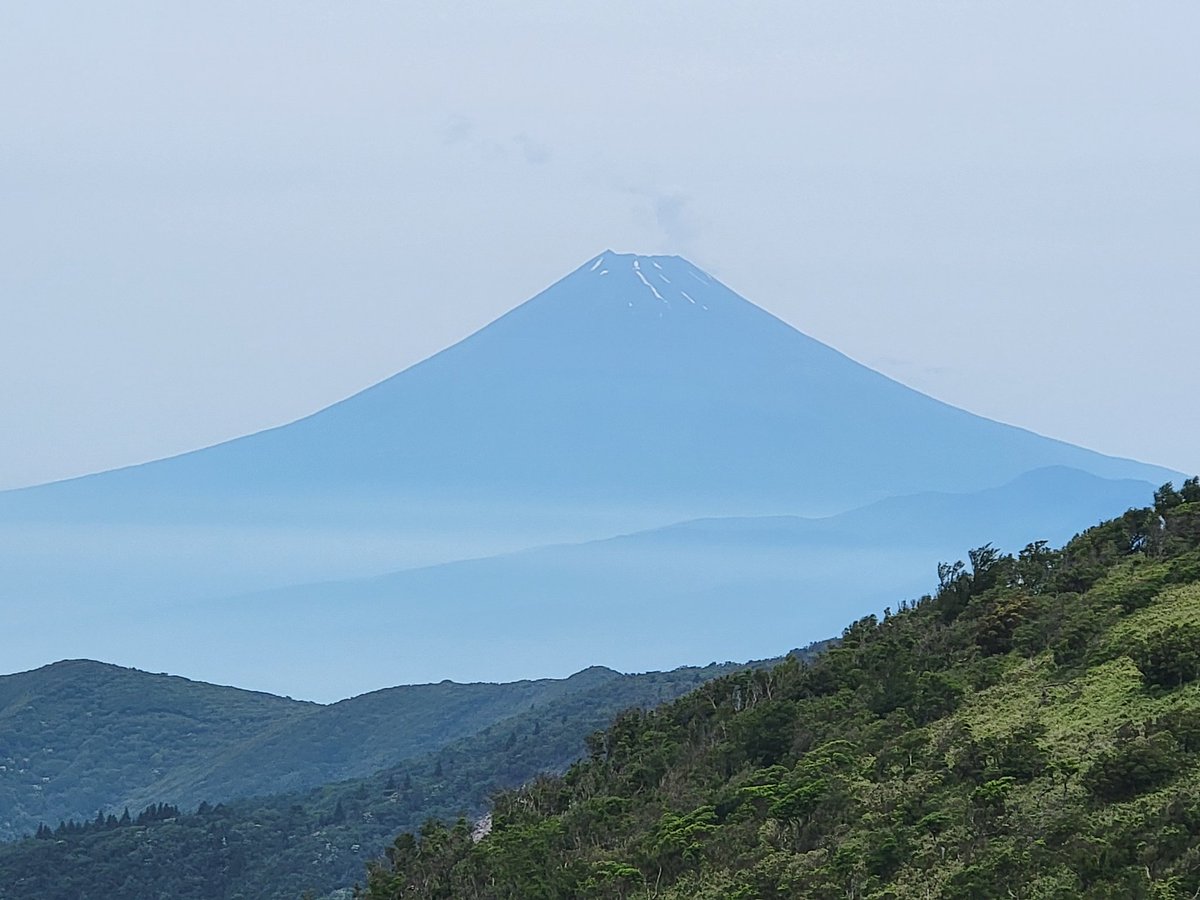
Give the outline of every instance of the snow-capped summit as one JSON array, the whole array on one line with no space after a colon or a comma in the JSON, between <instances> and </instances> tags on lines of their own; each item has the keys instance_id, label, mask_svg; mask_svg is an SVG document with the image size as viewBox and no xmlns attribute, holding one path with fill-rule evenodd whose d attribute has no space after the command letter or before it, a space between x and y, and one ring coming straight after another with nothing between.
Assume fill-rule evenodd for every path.
<instances>
[{"instance_id":1,"label":"snow-capped summit","mask_svg":"<svg viewBox=\"0 0 1200 900\"><path fill-rule=\"evenodd\" d=\"M678 256L647 256L607 250L577 270L577 274L583 274L597 278L608 277L612 286L611 294L620 296L629 309L649 307L659 314L674 309L695 311L709 309L704 302L696 300L695 294L704 293L716 283L712 276ZM631 277L640 284L645 293L628 290Z\"/></svg>"},{"instance_id":2,"label":"snow-capped summit","mask_svg":"<svg viewBox=\"0 0 1200 900\"><path fill-rule=\"evenodd\" d=\"M278 518L302 501L344 504L348 497L372 499L400 510L408 498L468 498L475 503L516 496L569 510L585 504L656 506L665 518L724 513L834 511L893 494L922 490L972 490L1003 483L1032 468L1064 464L1107 477L1164 478L1166 471L1108 457L975 416L927 397L849 359L774 317L681 257L623 254L605 250L533 298L451 347L348 399L297 422L178 457L63 483L0 495L0 518L53 505L71 517L76 503L105 505L159 521L218 515L226 495L237 505L239 521Z\"/></svg>"},{"instance_id":3,"label":"snow-capped summit","mask_svg":"<svg viewBox=\"0 0 1200 900\"><path fill-rule=\"evenodd\" d=\"M173 458L56 484L0 494L0 604L25 604L35 618L50 600L75 608L99 602L142 605L438 563L559 541L589 539L708 516L810 515L839 512L887 497L933 491L962 493L996 487L1034 469L1063 465L1099 476L1163 483L1174 474L1142 463L1111 458L952 408L866 368L766 312L683 258L604 252L468 338L340 403L288 425ZM76 656L105 655L90 646L78 646Z\"/></svg>"}]
</instances>

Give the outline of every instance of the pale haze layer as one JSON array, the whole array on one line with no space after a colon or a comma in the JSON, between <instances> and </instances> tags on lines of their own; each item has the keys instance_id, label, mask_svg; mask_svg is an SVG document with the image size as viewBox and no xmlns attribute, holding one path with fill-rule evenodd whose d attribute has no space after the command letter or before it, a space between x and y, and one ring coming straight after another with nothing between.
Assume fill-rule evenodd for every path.
<instances>
[{"instance_id":1,"label":"pale haze layer","mask_svg":"<svg viewBox=\"0 0 1200 900\"><path fill-rule=\"evenodd\" d=\"M961 559L986 540L1010 549L1041 539L1056 545L1108 515L1149 503L1155 488L1181 473L1096 453L964 412L888 379L788 326L679 256L638 256L605 251L467 339L392 378L300 421L181 456L82 478L0 493L0 604L6 612L0 655L10 667L32 667L63 656L99 659L297 696L331 699L404 682L521 678L574 672L598 661L621 671L663 670L695 660L764 658L837 632L845 623L928 591L937 560ZM363 622L370 622L372 652L364 653Z\"/></svg>"},{"instance_id":2,"label":"pale haze layer","mask_svg":"<svg viewBox=\"0 0 1200 900\"><path fill-rule=\"evenodd\" d=\"M1200 260L1200 71L1193 59L1200 9L1187 3L878 3L509 5L289 2L4 4L0 18L0 487L13 487L160 457L294 419L394 373L482 326L604 248L684 254L795 327L918 389L966 409L1102 451L1192 472L1200 470L1200 417L1193 416Z\"/></svg>"}]
</instances>

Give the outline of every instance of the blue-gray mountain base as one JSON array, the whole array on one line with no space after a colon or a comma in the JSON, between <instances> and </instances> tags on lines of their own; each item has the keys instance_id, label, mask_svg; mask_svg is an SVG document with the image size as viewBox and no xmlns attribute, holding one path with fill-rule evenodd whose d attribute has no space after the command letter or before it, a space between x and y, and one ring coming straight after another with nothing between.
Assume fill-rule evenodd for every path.
<instances>
[{"instance_id":1,"label":"blue-gray mountain base","mask_svg":"<svg viewBox=\"0 0 1200 900\"><path fill-rule=\"evenodd\" d=\"M0 495L0 599L6 614L0 649L9 672L66 657L89 657L325 701L400 682L559 676L597 663L628 671L778 654L781 628L790 642L821 639L901 594L926 590L936 559L957 559L982 541L1064 540L1079 529L1148 501L1154 487L1180 474L1139 462L1109 457L953 408L866 368L772 316L682 258L603 253L476 334L367 390L297 422L173 458Z\"/></svg>"}]
</instances>

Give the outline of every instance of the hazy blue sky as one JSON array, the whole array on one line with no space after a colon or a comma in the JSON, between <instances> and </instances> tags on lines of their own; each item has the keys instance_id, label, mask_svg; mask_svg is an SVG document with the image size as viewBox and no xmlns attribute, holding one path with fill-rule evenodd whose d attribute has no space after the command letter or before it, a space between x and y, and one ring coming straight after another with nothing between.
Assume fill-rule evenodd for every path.
<instances>
[{"instance_id":1,"label":"hazy blue sky","mask_svg":"<svg viewBox=\"0 0 1200 900\"><path fill-rule=\"evenodd\" d=\"M389 375L488 322L604 248L683 254L804 331L913 386L974 411L1105 451L1199 471L1200 288L1200 5L1193 2L996 2L574 3L222 2L37 2L0 3L0 488L166 455L292 419Z\"/></svg>"}]
</instances>

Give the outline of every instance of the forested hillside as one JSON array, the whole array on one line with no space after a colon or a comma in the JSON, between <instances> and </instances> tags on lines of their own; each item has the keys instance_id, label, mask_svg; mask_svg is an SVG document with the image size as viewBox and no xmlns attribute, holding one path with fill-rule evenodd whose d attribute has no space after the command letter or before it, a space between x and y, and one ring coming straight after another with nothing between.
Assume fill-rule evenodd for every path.
<instances>
[{"instance_id":1,"label":"forested hillside","mask_svg":"<svg viewBox=\"0 0 1200 900\"><path fill-rule=\"evenodd\" d=\"M427 817L479 816L494 790L516 786L542 772L560 772L585 752L585 737L608 724L621 710L667 702L715 677L738 670L742 665L727 664L625 676L605 669L588 670L558 684L555 693L438 750L363 777L310 790L224 804L205 803L191 813L168 794L147 810L110 808L76 822L48 821L35 838L0 846L0 900L92 900L162 898L173 900L294 900L307 890L320 897L363 880L366 861L380 855L397 832L418 827ZM368 735L349 730L343 739L371 745Z\"/></svg>"},{"instance_id":2,"label":"forested hillside","mask_svg":"<svg viewBox=\"0 0 1200 900\"><path fill-rule=\"evenodd\" d=\"M37 669L0 678L0 841L30 833L40 822L94 815L98 808L124 804L161 779L206 771L229 749L256 735L308 719L320 706L271 695L154 674L88 660L67 660ZM144 802L163 800L163 793L153 792ZM190 799L174 795L174 803Z\"/></svg>"},{"instance_id":3,"label":"forested hillside","mask_svg":"<svg viewBox=\"0 0 1200 900\"><path fill-rule=\"evenodd\" d=\"M1200 484L1191 478L1180 493L1165 485L1152 509L1134 510L1082 533L1058 551L1037 542L1010 556L986 545L971 553L969 564L942 565L936 593L848 626L839 645L806 665L791 659L774 668L745 671L717 680L660 709L625 713L589 742L589 757L560 777L546 777L496 798L491 832L478 841L468 822L429 824L396 840L361 892L366 900L548 900L653 897L671 900L781 900L785 898L1194 898L1200 894Z\"/></svg>"},{"instance_id":4,"label":"forested hillside","mask_svg":"<svg viewBox=\"0 0 1200 900\"><path fill-rule=\"evenodd\" d=\"M361 777L434 750L532 708L544 708L571 694L591 690L622 675L596 666L565 679L542 679L497 684L445 682L387 688L326 706L84 660L70 660L0 679L0 840L30 834L39 824L93 817L97 809L141 808L164 801L183 808L240 798L302 790L335 781Z\"/></svg>"}]
</instances>

